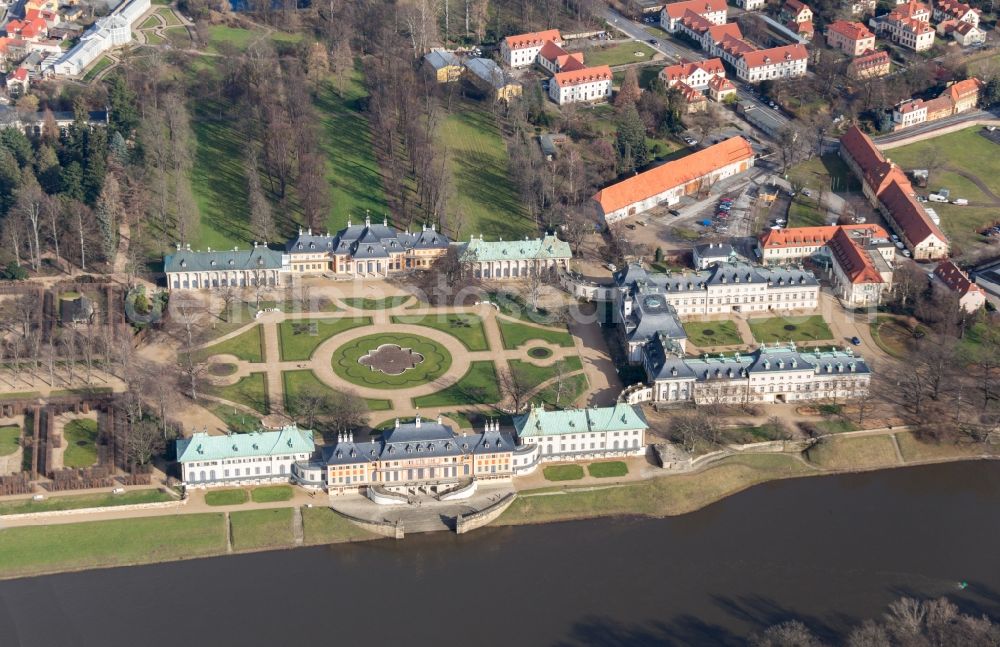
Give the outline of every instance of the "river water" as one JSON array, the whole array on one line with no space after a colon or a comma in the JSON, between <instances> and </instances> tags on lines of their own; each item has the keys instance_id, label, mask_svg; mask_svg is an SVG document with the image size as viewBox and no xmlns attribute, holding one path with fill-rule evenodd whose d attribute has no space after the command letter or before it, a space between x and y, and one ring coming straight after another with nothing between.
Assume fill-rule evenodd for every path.
<instances>
[{"instance_id":1,"label":"river water","mask_svg":"<svg viewBox=\"0 0 1000 647\"><path fill-rule=\"evenodd\" d=\"M99 646L103 647L216 646L450 644L485 645L737 645L751 632L784 619L800 618L828 639L837 639L856 620L880 614L888 602L901 595L950 596L965 610L1000 615L1000 462L975 462L900 469L874 473L782 481L757 487L692 514L663 520L603 519L517 528L487 528L461 537L441 533L357 544L292 550L0 582L0 645L7 647Z\"/></svg>"}]
</instances>

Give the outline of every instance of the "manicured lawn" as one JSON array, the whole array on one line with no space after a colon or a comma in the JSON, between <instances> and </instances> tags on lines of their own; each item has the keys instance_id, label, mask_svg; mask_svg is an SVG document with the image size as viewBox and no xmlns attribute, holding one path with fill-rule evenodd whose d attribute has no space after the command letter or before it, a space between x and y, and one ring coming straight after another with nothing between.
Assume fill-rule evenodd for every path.
<instances>
[{"instance_id":1,"label":"manicured lawn","mask_svg":"<svg viewBox=\"0 0 1000 647\"><path fill-rule=\"evenodd\" d=\"M871 333L877 345L888 354L899 359L903 358L908 350L908 345L914 338L913 332L899 320L881 314L870 326Z\"/></svg>"},{"instance_id":2,"label":"manicured lawn","mask_svg":"<svg viewBox=\"0 0 1000 647\"><path fill-rule=\"evenodd\" d=\"M259 363L263 361L263 342L261 332L261 325L254 325L244 332L234 337L194 352L196 361L202 361L214 355L228 354L245 361Z\"/></svg>"},{"instance_id":3,"label":"manicured lawn","mask_svg":"<svg viewBox=\"0 0 1000 647\"><path fill-rule=\"evenodd\" d=\"M820 207L815 193L813 197L808 197L803 194L799 193L792 200L790 204L787 216L788 221L787 226L792 227L800 227L823 226L828 225L825 209Z\"/></svg>"},{"instance_id":4,"label":"manicured lawn","mask_svg":"<svg viewBox=\"0 0 1000 647\"><path fill-rule=\"evenodd\" d=\"M97 77L97 75L112 65L114 61L105 55L100 57L86 73L83 78L84 81L89 81Z\"/></svg>"},{"instance_id":5,"label":"manicured lawn","mask_svg":"<svg viewBox=\"0 0 1000 647\"><path fill-rule=\"evenodd\" d=\"M265 415L269 413L266 383L266 377L264 373L253 373L239 380L236 384L224 386L212 386L206 388L207 393L226 400L247 406Z\"/></svg>"},{"instance_id":6,"label":"manicured lawn","mask_svg":"<svg viewBox=\"0 0 1000 647\"><path fill-rule=\"evenodd\" d=\"M169 9L161 9L156 12L164 19L168 27L180 26L181 24L180 20L177 17L173 10Z\"/></svg>"},{"instance_id":7,"label":"manicured lawn","mask_svg":"<svg viewBox=\"0 0 1000 647\"><path fill-rule=\"evenodd\" d=\"M459 339L469 351L484 351L489 349L481 318L477 315L461 314L431 314L429 315L401 316L392 317L393 323L420 325L443 331Z\"/></svg>"},{"instance_id":8,"label":"manicured lawn","mask_svg":"<svg viewBox=\"0 0 1000 647\"><path fill-rule=\"evenodd\" d=\"M927 160L932 159L940 161L941 165L961 170L976 177L996 194L1000 194L1000 147L980 135L981 127L978 126L885 151L885 155L906 170L928 167ZM999 219L996 209L967 207L936 203L931 205L940 216L942 229L963 252L982 245L984 240L976 230ZM953 198L964 197L972 201L986 200L981 191L969 180L948 170L942 168L937 170L932 169L927 192L935 191L942 187L950 189Z\"/></svg>"},{"instance_id":9,"label":"manicured lawn","mask_svg":"<svg viewBox=\"0 0 1000 647\"><path fill-rule=\"evenodd\" d=\"M392 409L392 402L389 400L369 398L364 398L365 401L368 407L369 411L383 411Z\"/></svg>"},{"instance_id":10,"label":"manicured lawn","mask_svg":"<svg viewBox=\"0 0 1000 647\"><path fill-rule=\"evenodd\" d=\"M63 466L70 468L85 468L93 465L98 461L96 444L98 432L98 426L96 421L91 419L77 419L69 422L63 427L63 439L65 443L65 448L63 456Z\"/></svg>"},{"instance_id":11,"label":"manicured lawn","mask_svg":"<svg viewBox=\"0 0 1000 647\"><path fill-rule=\"evenodd\" d=\"M614 66L647 61L651 60L656 52L646 44L636 41L625 41L606 47L596 47L585 51L585 61L588 66L608 65Z\"/></svg>"},{"instance_id":12,"label":"manicured lawn","mask_svg":"<svg viewBox=\"0 0 1000 647\"><path fill-rule=\"evenodd\" d=\"M254 503L265 503L285 501L290 500L293 496L293 490L291 486L285 485L279 485L275 486L255 487L251 492L251 497Z\"/></svg>"},{"instance_id":13,"label":"manicured lawn","mask_svg":"<svg viewBox=\"0 0 1000 647\"><path fill-rule=\"evenodd\" d=\"M543 468L543 474L546 480L553 481L559 481L578 480L584 478L584 470L582 466L578 465L556 465Z\"/></svg>"},{"instance_id":14,"label":"manicured lawn","mask_svg":"<svg viewBox=\"0 0 1000 647\"><path fill-rule=\"evenodd\" d=\"M683 327L690 344L700 347L739 345L743 343L738 330L734 322L726 320L727 321L695 322L684 322Z\"/></svg>"},{"instance_id":15,"label":"manicured lawn","mask_svg":"<svg viewBox=\"0 0 1000 647\"><path fill-rule=\"evenodd\" d=\"M792 456L779 454L769 455L738 455L723 460L699 473L667 476L622 486L599 490L571 489L562 494L543 496L530 496L530 490L521 494L495 524L540 523L579 518L620 514L659 516L684 514L751 486L765 481L807 474L813 471Z\"/></svg>"},{"instance_id":16,"label":"manicured lawn","mask_svg":"<svg viewBox=\"0 0 1000 647\"><path fill-rule=\"evenodd\" d=\"M445 231L454 240L466 239L470 234L481 235L493 240L503 235L508 240L536 234L535 227L528 217L509 171L509 159L506 145L487 106L468 101L458 101L454 110L442 120L438 133L438 146L447 154L454 193L447 206L449 223L461 223L461 229Z\"/></svg>"},{"instance_id":17,"label":"manicured lawn","mask_svg":"<svg viewBox=\"0 0 1000 647\"><path fill-rule=\"evenodd\" d=\"M820 421L814 424L823 432L830 434L850 432L858 429L857 425L850 420L841 418L834 418Z\"/></svg>"},{"instance_id":18,"label":"manicured lawn","mask_svg":"<svg viewBox=\"0 0 1000 647\"><path fill-rule=\"evenodd\" d=\"M816 191L821 189L838 193L859 193L861 189L860 181L856 178L844 161L835 152L819 157L814 157L793 167L788 170L788 179L798 186Z\"/></svg>"},{"instance_id":19,"label":"manicured lawn","mask_svg":"<svg viewBox=\"0 0 1000 647\"><path fill-rule=\"evenodd\" d=\"M175 27L173 28L164 29L162 33L166 36L172 46L179 48L186 48L191 46L191 38L187 29L182 27Z\"/></svg>"},{"instance_id":20,"label":"manicured lawn","mask_svg":"<svg viewBox=\"0 0 1000 647\"><path fill-rule=\"evenodd\" d=\"M436 393L413 399L413 405L420 407L434 407L438 406L488 404L496 403L501 399L495 367L493 361L477 361L471 363L469 371L456 383Z\"/></svg>"},{"instance_id":21,"label":"manicured lawn","mask_svg":"<svg viewBox=\"0 0 1000 647\"><path fill-rule=\"evenodd\" d=\"M291 508L280 508L276 509L252 510L229 513L232 535L232 542L234 550L246 550L290 546L294 541L292 529L292 516L293 512Z\"/></svg>"},{"instance_id":22,"label":"manicured lawn","mask_svg":"<svg viewBox=\"0 0 1000 647\"><path fill-rule=\"evenodd\" d=\"M150 15L147 19L140 24L138 28L140 30L151 29L159 25L161 23L156 16Z\"/></svg>"},{"instance_id":23,"label":"manicured lawn","mask_svg":"<svg viewBox=\"0 0 1000 647\"><path fill-rule=\"evenodd\" d=\"M554 377L558 374L557 366L558 362L548 366L538 366L527 361L517 360L510 360L509 365L514 374L532 386L536 386ZM582 363L579 357L574 356L561 360L565 363L564 374L570 372L582 369Z\"/></svg>"},{"instance_id":24,"label":"manicured lawn","mask_svg":"<svg viewBox=\"0 0 1000 647\"><path fill-rule=\"evenodd\" d=\"M566 329L542 328L497 318L505 349L515 349L532 340L539 340L546 341L558 346L565 347L573 347L573 338Z\"/></svg>"},{"instance_id":25,"label":"manicured lawn","mask_svg":"<svg viewBox=\"0 0 1000 647\"><path fill-rule=\"evenodd\" d=\"M222 514L190 514L69 524L8 528L0 532L0 573L7 577L24 576L54 571L116 566L182 559L218 554L225 551L226 541Z\"/></svg>"},{"instance_id":26,"label":"manicured lawn","mask_svg":"<svg viewBox=\"0 0 1000 647\"><path fill-rule=\"evenodd\" d=\"M445 373L451 365L452 357L442 345L427 338L414 335L378 334L363 337L346 343L335 350L331 361L333 368L337 375L357 385L392 389L409 387L432 381ZM359 363L359 359L385 344L394 344L422 355L424 360L399 375L391 375L368 367Z\"/></svg>"},{"instance_id":27,"label":"manicured lawn","mask_svg":"<svg viewBox=\"0 0 1000 647\"><path fill-rule=\"evenodd\" d=\"M339 333L355 328L371 324L371 318L311 319L305 319L281 322L278 327L281 355L282 361L291 361L306 360L310 358L317 347L325 340Z\"/></svg>"},{"instance_id":28,"label":"manicured lawn","mask_svg":"<svg viewBox=\"0 0 1000 647\"><path fill-rule=\"evenodd\" d=\"M565 381L560 394L557 384L551 384L541 391L535 398L539 400L543 403L551 407L567 408L573 404L588 388L588 382L585 374L580 373L569 377Z\"/></svg>"},{"instance_id":29,"label":"manicured lawn","mask_svg":"<svg viewBox=\"0 0 1000 647\"><path fill-rule=\"evenodd\" d=\"M260 418L235 409L231 406L226 405L219 403L211 403L206 407L225 424L229 431L237 433L247 433L261 429L261 423Z\"/></svg>"},{"instance_id":30,"label":"manicured lawn","mask_svg":"<svg viewBox=\"0 0 1000 647\"><path fill-rule=\"evenodd\" d=\"M319 380L312 370L297 370L295 371L283 371L282 376L284 388L285 407L290 415L298 415L297 404L298 397L304 393L333 395L334 391L327 385Z\"/></svg>"},{"instance_id":31,"label":"manicured lawn","mask_svg":"<svg viewBox=\"0 0 1000 647\"><path fill-rule=\"evenodd\" d=\"M828 340L832 340L833 336L828 326L820 314L807 317L778 317L755 319L750 319L748 322L754 337L755 341L767 343L782 342L808 342Z\"/></svg>"},{"instance_id":32,"label":"manicured lawn","mask_svg":"<svg viewBox=\"0 0 1000 647\"><path fill-rule=\"evenodd\" d=\"M870 436L854 437L832 436L824 439L805 452L806 458L820 466L830 469L874 468L899 464L892 438L888 436Z\"/></svg>"},{"instance_id":33,"label":"manicured lawn","mask_svg":"<svg viewBox=\"0 0 1000 647\"><path fill-rule=\"evenodd\" d=\"M377 537L355 525L328 507L302 508L304 544L311 545L337 543L370 539Z\"/></svg>"},{"instance_id":34,"label":"manicured lawn","mask_svg":"<svg viewBox=\"0 0 1000 647\"><path fill-rule=\"evenodd\" d=\"M349 307L367 310L382 310L396 308L408 302L412 297L409 295L399 295L380 299L364 298L343 298L339 300Z\"/></svg>"},{"instance_id":35,"label":"manicured lawn","mask_svg":"<svg viewBox=\"0 0 1000 647\"><path fill-rule=\"evenodd\" d=\"M21 430L20 426L5 426L0 428L0 456L7 456L15 453L20 446L19 441Z\"/></svg>"},{"instance_id":36,"label":"manicured lawn","mask_svg":"<svg viewBox=\"0 0 1000 647\"><path fill-rule=\"evenodd\" d=\"M102 507L110 507L126 505L162 502L176 500L172 496L159 490L152 489L148 490L135 490L116 495L111 493L46 497L43 501L25 500L0 502L0 515L31 513Z\"/></svg>"},{"instance_id":37,"label":"manicured lawn","mask_svg":"<svg viewBox=\"0 0 1000 647\"><path fill-rule=\"evenodd\" d=\"M166 42L165 38L151 31L144 33L146 44L151 45L158 45L162 44Z\"/></svg>"},{"instance_id":38,"label":"manicured lawn","mask_svg":"<svg viewBox=\"0 0 1000 647\"><path fill-rule=\"evenodd\" d=\"M254 41L261 37L260 33L249 30L221 25L213 25L208 28L208 51L218 53L218 46L224 42L239 49L246 49Z\"/></svg>"},{"instance_id":39,"label":"manicured lawn","mask_svg":"<svg viewBox=\"0 0 1000 647\"><path fill-rule=\"evenodd\" d=\"M621 461L609 461L605 462L591 463L587 467L590 476L597 478L601 478L620 477L628 474L628 468L627 464Z\"/></svg>"},{"instance_id":40,"label":"manicured lawn","mask_svg":"<svg viewBox=\"0 0 1000 647\"><path fill-rule=\"evenodd\" d=\"M228 489L226 490L213 490L205 493L205 504L212 506L219 506L238 505L246 503L247 499L247 491L240 489Z\"/></svg>"}]
</instances>

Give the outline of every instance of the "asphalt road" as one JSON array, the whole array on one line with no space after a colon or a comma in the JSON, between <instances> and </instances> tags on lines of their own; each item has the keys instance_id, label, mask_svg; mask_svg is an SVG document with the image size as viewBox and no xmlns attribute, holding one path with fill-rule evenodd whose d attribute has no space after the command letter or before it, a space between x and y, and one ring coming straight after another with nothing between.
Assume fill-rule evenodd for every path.
<instances>
[{"instance_id":1,"label":"asphalt road","mask_svg":"<svg viewBox=\"0 0 1000 647\"><path fill-rule=\"evenodd\" d=\"M692 61L703 60L705 56L705 52L691 47L679 39L665 36L654 36L647 31L643 23L633 21L622 15L610 7L605 6L600 13L611 25L631 38L645 43L668 58L669 63L674 64L683 59ZM752 102L758 110L771 114L778 122L785 123L790 120L779 111L770 108L767 104L750 94L748 88L734 79L739 100ZM651 38L656 44L650 43Z\"/></svg>"}]
</instances>

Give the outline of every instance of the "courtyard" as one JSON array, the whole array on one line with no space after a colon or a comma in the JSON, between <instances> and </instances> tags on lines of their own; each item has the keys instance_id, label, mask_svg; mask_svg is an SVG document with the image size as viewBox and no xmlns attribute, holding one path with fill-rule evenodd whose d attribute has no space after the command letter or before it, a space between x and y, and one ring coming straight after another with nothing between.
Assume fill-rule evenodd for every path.
<instances>
[{"instance_id":1,"label":"courtyard","mask_svg":"<svg viewBox=\"0 0 1000 647\"><path fill-rule=\"evenodd\" d=\"M590 353L565 324L544 325L517 319L487 304L433 308L405 297L392 296L378 300L379 309L368 309L376 300L338 298L323 313L270 311L193 350L194 357L206 366L206 397L230 419L277 414L294 418L308 415L299 399L304 393L331 396L337 393L354 393L366 402L370 427L401 417L442 414L461 428L483 415L495 415L512 394L501 387L504 375L516 375L521 401L564 407L583 404L591 397L589 371L599 385L611 379L597 373L608 369L594 361L584 361L581 352Z\"/></svg>"}]
</instances>

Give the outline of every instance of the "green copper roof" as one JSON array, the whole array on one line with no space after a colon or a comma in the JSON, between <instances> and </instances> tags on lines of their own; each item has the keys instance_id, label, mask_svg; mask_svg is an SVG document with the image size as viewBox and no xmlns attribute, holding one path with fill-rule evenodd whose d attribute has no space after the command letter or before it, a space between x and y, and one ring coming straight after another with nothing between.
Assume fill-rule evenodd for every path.
<instances>
[{"instance_id":1,"label":"green copper roof","mask_svg":"<svg viewBox=\"0 0 1000 647\"><path fill-rule=\"evenodd\" d=\"M619 431L624 430L647 429L648 425L638 410L631 405L619 403L612 407L595 407L583 409L572 409L557 411L545 411L542 407L533 408L526 414L514 418L514 424L519 437L531 437L570 434L575 433Z\"/></svg>"},{"instance_id":2,"label":"green copper roof","mask_svg":"<svg viewBox=\"0 0 1000 647\"><path fill-rule=\"evenodd\" d=\"M555 235L548 235L541 239L504 241L486 241L481 238L472 238L470 242L465 245L460 258L464 262L511 260L568 259L572 256L569 244L560 240Z\"/></svg>"},{"instance_id":3,"label":"green copper roof","mask_svg":"<svg viewBox=\"0 0 1000 647\"><path fill-rule=\"evenodd\" d=\"M196 432L189 438L176 440L177 461L181 463L186 462L208 460L217 460L246 457L283 455L297 453L312 453L315 448L312 430L300 430L296 425L289 425L278 431L260 432L214 436L201 432Z\"/></svg>"}]
</instances>

